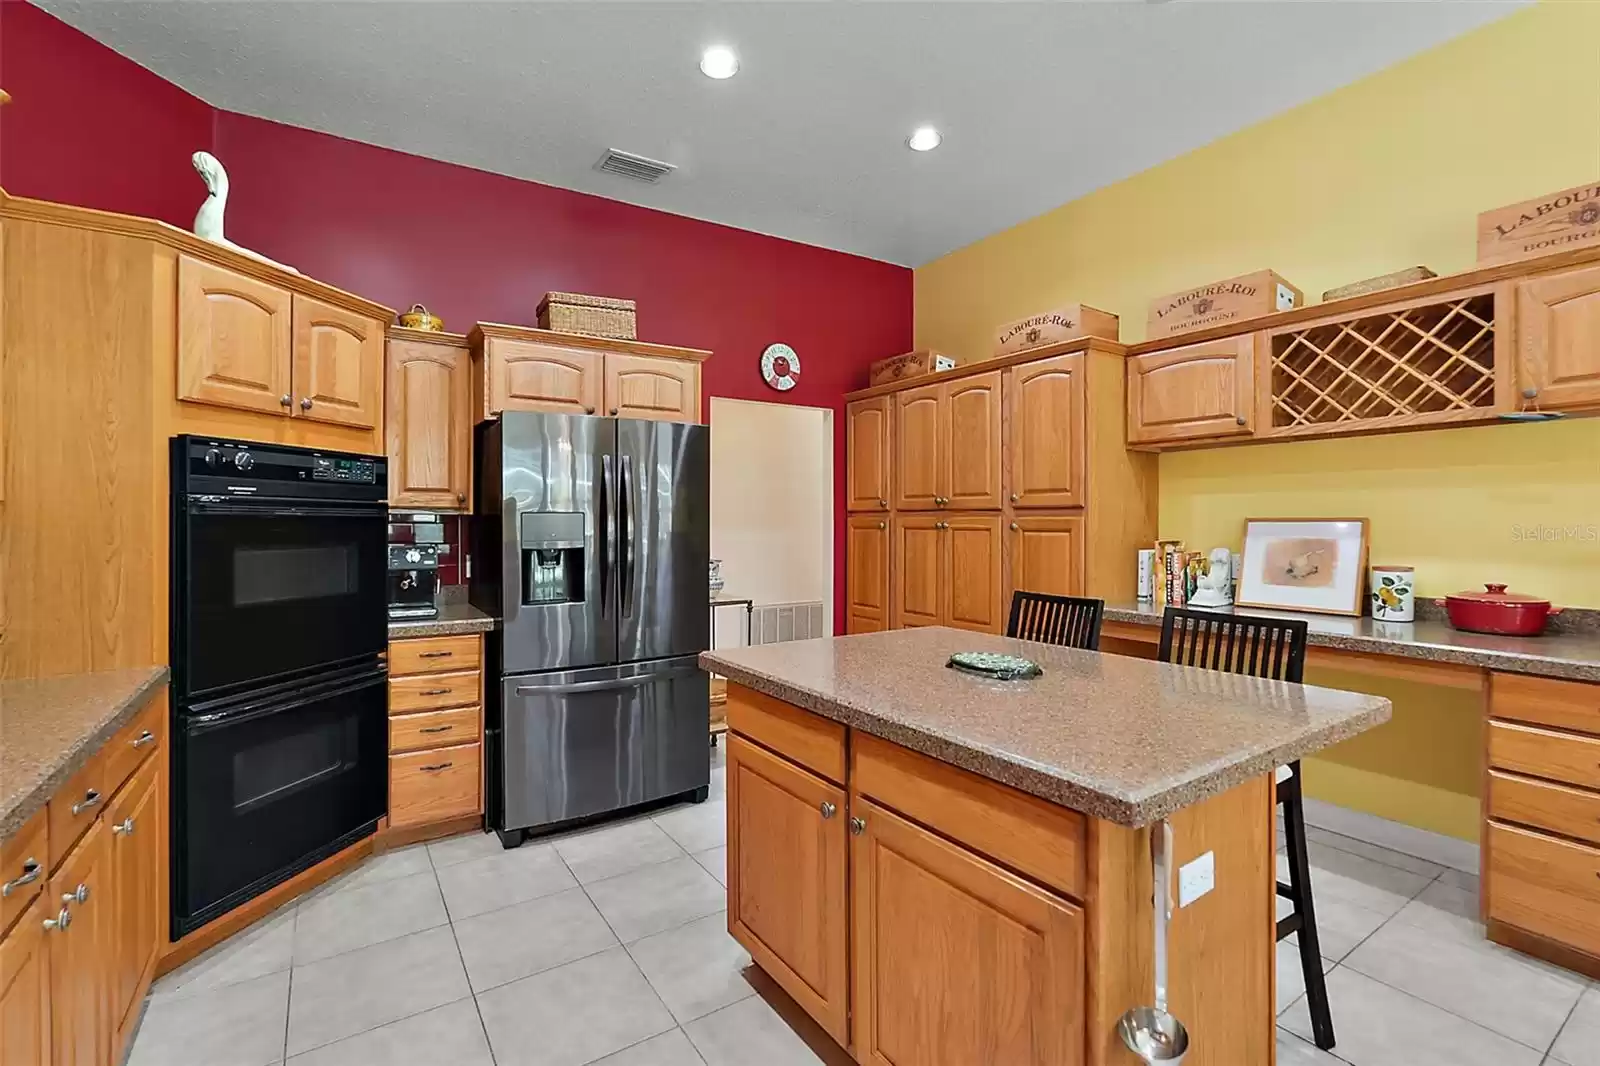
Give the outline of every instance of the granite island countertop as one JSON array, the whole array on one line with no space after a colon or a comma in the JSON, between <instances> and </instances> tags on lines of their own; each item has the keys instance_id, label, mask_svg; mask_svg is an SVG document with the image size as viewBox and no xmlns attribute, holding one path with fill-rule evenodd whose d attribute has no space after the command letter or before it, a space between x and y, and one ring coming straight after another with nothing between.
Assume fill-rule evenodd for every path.
<instances>
[{"instance_id":1,"label":"granite island countertop","mask_svg":"<svg viewBox=\"0 0 1600 1066\"><path fill-rule=\"evenodd\" d=\"M146 704L157 688L167 682L169 671L164 665L30 680L0 681L0 841L14 833L49 800L50 796Z\"/></svg>"},{"instance_id":2,"label":"granite island countertop","mask_svg":"<svg viewBox=\"0 0 1600 1066\"><path fill-rule=\"evenodd\" d=\"M1600 630L1588 616L1580 622L1554 624L1540 637L1501 636L1460 631L1439 617L1431 617L1419 601L1417 622L1387 622L1367 617L1348 617L1241 607L1238 613L1303 620L1308 623L1308 645L1338 650L1385 655L1547 677L1600 682ZM1160 628L1163 611L1151 602L1107 602L1102 619ZM1207 608L1219 614L1234 614L1234 608ZM1572 611L1572 615L1589 616L1594 612Z\"/></svg>"},{"instance_id":3,"label":"granite island countertop","mask_svg":"<svg viewBox=\"0 0 1600 1066\"><path fill-rule=\"evenodd\" d=\"M1389 720L1390 701L1361 693L1298 685L944 628L915 629L702 652L699 663L737 683L851 727L1089 815L1136 828ZM1032 681L996 682L949 669L944 664L955 651L991 651L1022 655L1041 665L1044 673Z\"/></svg>"},{"instance_id":4,"label":"granite island countertop","mask_svg":"<svg viewBox=\"0 0 1600 1066\"><path fill-rule=\"evenodd\" d=\"M493 630L498 624L498 619L465 602L441 604L437 618L427 618L393 620L388 623L388 639L443 636L482 633Z\"/></svg>"}]
</instances>

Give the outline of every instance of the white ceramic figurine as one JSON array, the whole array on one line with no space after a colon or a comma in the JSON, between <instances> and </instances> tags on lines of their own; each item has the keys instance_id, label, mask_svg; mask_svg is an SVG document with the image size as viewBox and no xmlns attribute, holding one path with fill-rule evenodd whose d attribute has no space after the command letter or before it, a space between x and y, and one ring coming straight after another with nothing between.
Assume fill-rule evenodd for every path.
<instances>
[{"instance_id":1,"label":"white ceramic figurine","mask_svg":"<svg viewBox=\"0 0 1600 1066\"><path fill-rule=\"evenodd\" d=\"M1233 601L1231 593L1232 579L1232 553L1226 548L1215 548L1209 554L1209 570L1199 581L1197 589L1189 600L1189 605L1199 607L1219 607L1231 605Z\"/></svg>"},{"instance_id":2,"label":"white ceramic figurine","mask_svg":"<svg viewBox=\"0 0 1600 1066\"><path fill-rule=\"evenodd\" d=\"M193 227L195 234L202 238L289 271L299 273L295 268L279 263L229 240L224 236L224 215L228 194L228 180L226 172L219 160L208 152L198 151L192 155L192 164L205 183L209 194L197 213Z\"/></svg>"}]
</instances>

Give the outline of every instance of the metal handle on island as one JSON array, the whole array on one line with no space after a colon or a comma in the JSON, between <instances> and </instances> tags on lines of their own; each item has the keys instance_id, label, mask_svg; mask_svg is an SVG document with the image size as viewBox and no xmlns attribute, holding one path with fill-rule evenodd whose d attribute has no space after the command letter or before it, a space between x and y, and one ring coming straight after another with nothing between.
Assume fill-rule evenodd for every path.
<instances>
[{"instance_id":1,"label":"metal handle on island","mask_svg":"<svg viewBox=\"0 0 1600 1066\"><path fill-rule=\"evenodd\" d=\"M135 822L133 816L128 816L123 822L112 825L111 830L114 836L132 835L135 826Z\"/></svg>"},{"instance_id":2,"label":"metal handle on island","mask_svg":"<svg viewBox=\"0 0 1600 1066\"><path fill-rule=\"evenodd\" d=\"M42 924L45 930L53 930L66 931L71 925L71 914L69 908L63 907L56 918L44 920Z\"/></svg>"},{"instance_id":3,"label":"metal handle on island","mask_svg":"<svg viewBox=\"0 0 1600 1066\"><path fill-rule=\"evenodd\" d=\"M74 902L82 904L87 902L90 897L89 887L84 883L79 883L72 892L62 894L62 901L69 904Z\"/></svg>"},{"instance_id":4,"label":"metal handle on island","mask_svg":"<svg viewBox=\"0 0 1600 1066\"><path fill-rule=\"evenodd\" d=\"M73 804L70 809L73 815L77 815L88 809L98 805L102 796L97 789L90 788L86 792L83 800Z\"/></svg>"},{"instance_id":5,"label":"metal handle on island","mask_svg":"<svg viewBox=\"0 0 1600 1066\"><path fill-rule=\"evenodd\" d=\"M156 737L150 730L145 730L131 742L131 746L136 749L144 746L155 741Z\"/></svg>"},{"instance_id":6,"label":"metal handle on island","mask_svg":"<svg viewBox=\"0 0 1600 1066\"><path fill-rule=\"evenodd\" d=\"M32 856L23 862L23 872L16 878L0 885L0 897L8 897L17 889L37 881L41 875L42 868L40 863Z\"/></svg>"}]
</instances>

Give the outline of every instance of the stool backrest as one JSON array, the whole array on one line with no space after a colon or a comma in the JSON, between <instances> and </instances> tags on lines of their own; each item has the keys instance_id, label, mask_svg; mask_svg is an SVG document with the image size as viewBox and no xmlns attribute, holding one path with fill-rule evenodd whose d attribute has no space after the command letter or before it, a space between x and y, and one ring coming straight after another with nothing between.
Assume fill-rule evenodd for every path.
<instances>
[{"instance_id":1,"label":"stool backrest","mask_svg":"<svg viewBox=\"0 0 1600 1066\"><path fill-rule=\"evenodd\" d=\"M1053 595L1018 590L1014 593L1006 632L1006 636L1088 650L1098 650L1104 600L1098 599Z\"/></svg>"},{"instance_id":2,"label":"stool backrest","mask_svg":"<svg viewBox=\"0 0 1600 1066\"><path fill-rule=\"evenodd\" d=\"M1302 682L1307 641L1307 625L1304 621L1235 614L1223 615L1205 611L1168 607L1164 614L1158 652L1161 661L1298 683Z\"/></svg>"}]
</instances>

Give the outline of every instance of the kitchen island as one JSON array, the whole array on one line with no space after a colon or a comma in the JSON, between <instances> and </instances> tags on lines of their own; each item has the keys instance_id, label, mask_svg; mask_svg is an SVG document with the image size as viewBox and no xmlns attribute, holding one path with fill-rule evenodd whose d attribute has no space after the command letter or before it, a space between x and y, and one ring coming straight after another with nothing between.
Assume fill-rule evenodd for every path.
<instances>
[{"instance_id":1,"label":"kitchen island","mask_svg":"<svg viewBox=\"0 0 1600 1066\"><path fill-rule=\"evenodd\" d=\"M1212 863L1214 886L1177 907L1169 929L1171 1010L1191 1032L1190 1064L1269 1064L1274 1058L1275 867L1273 769L1386 721L1390 704L1377 698L935 627L707 652L701 664L728 677L728 917L730 934L858 1063L1101 1066L1136 1062L1115 1033L1122 1012L1154 1001L1151 824L1163 819L1173 828L1176 865ZM945 668L955 651L998 651L1030 657L1045 671L1032 681L995 682Z\"/></svg>"}]
</instances>

